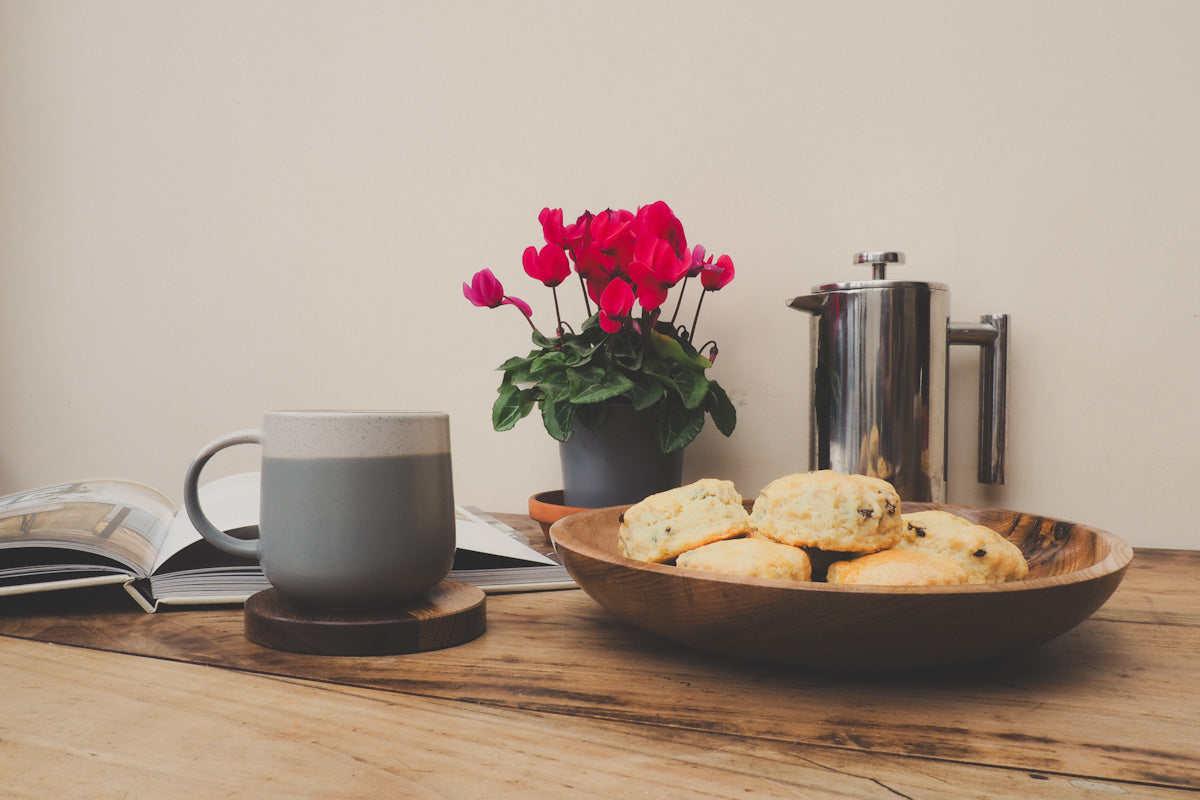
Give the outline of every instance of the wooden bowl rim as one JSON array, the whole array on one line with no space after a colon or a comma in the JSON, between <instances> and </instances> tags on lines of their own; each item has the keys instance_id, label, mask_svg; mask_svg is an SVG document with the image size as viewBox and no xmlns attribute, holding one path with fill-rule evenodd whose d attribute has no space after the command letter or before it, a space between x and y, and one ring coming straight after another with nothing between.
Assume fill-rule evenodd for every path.
<instances>
[{"instance_id":1,"label":"wooden bowl rim","mask_svg":"<svg viewBox=\"0 0 1200 800\"><path fill-rule=\"evenodd\" d=\"M824 592L848 594L905 595L983 594L1046 589L1091 581L1122 571L1132 562L1133 548L1119 537L1107 531L1087 525L1031 513L997 508L930 503L921 503L922 508L939 509L954 513L958 510L1032 516L1058 523L1064 523L1091 533L1107 550L1106 556L1090 566L1062 574L1002 583L944 585L940 586L890 586L831 584L823 582L801 582L778 579L746 577L633 560L622 555L615 549L609 550L588 544L576 534L575 528L595 517L616 517L631 506L627 505L587 510L564 517L550 527L550 537L556 550L560 547L584 557L609 563L616 566L677 579L708 581L715 583L769 587L801 592Z\"/></svg>"}]
</instances>

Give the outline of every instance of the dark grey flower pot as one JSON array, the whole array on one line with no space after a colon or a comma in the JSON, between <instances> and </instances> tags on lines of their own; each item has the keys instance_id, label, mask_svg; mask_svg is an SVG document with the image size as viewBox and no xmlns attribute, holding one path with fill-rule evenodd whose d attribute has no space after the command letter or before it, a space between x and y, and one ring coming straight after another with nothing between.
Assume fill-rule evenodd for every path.
<instances>
[{"instance_id":1,"label":"dark grey flower pot","mask_svg":"<svg viewBox=\"0 0 1200 800\"><path fill-rule=\"evenodd\" d=\"M564 503L569 506L595 508L636 503L649 495L680 486L682 482L683 450L664 455L658 448L653 422L653 410L635 411L628 403L612 403L606 421L595 430L576 423L571 439L560 444L560 456L564 486Z\"/></svg>"}]
</instances>

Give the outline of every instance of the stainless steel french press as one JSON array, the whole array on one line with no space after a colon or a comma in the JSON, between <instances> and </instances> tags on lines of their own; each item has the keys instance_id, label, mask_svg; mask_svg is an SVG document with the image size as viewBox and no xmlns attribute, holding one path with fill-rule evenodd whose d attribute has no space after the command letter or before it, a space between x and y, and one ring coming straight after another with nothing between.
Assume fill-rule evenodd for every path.
<instances>
[{"instance_id":1,"label":"stainless steel french press","mask_svg":"<svg viewBox=\"0 0 1200 800\"><path fill-rule=\"evenodd\" d=\"M1005 482L1005 442L1008 315L986 315L977 323L951 323L949 319L950 296L946 284L887 279L887 266L906 263L903 252L866 252L855 255L854 263L872 266L872 279L816 286L809 294L790 299L788 306L811 313L810 469L827 469L879 477L891 482L903 500L945 502L947 478L947 437L946 430L948 345L967 344L980 346L980 407L978 481L997 485Z\"/></svg>"}]
</instances>

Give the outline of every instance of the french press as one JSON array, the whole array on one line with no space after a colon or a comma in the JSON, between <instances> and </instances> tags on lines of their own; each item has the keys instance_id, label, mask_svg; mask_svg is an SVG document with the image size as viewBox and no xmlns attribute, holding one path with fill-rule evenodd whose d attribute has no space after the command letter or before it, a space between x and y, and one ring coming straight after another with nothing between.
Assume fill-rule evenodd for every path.
<instances>
[{"instance_id":1,"label":"french press","mask_svg":"<svg viewBox=\"0 0 1200 800\"><path fill-rule=\"evenodd\" d=\"M872 279L816 286L810 294L790 299L788 306L811 314L810 469L827 469L884 478L908 501L946 501L947 437L946 433L948 345L967 344L980 346L980 404L978 481L991 484L1004 484L1008 315L985 315L978 323L962 324L949 322L950 292L945 284L887 279L887 266L906 263L903 252L864 252L856 255L853 263L872 266Z\"/></svg>"}]
</instances>

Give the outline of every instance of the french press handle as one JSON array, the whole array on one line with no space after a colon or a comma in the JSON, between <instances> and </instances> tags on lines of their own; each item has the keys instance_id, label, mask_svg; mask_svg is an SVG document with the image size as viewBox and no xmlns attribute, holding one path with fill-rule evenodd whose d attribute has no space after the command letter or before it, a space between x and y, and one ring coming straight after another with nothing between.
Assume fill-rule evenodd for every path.
<instances>
[{"instance_id":1,"label":"french press handle","mask_svg":"<svg viewBox=\"0 0 1200 800\"><path fill-rule=\"evenodd\" d=\"M948 331L948 344L968 344L980 346L979 392L980 410L978 440L978 482L989 484L1005 484L1008 315L983 315L978 323L950 323Z\"/></svg>"}]
</instances>

